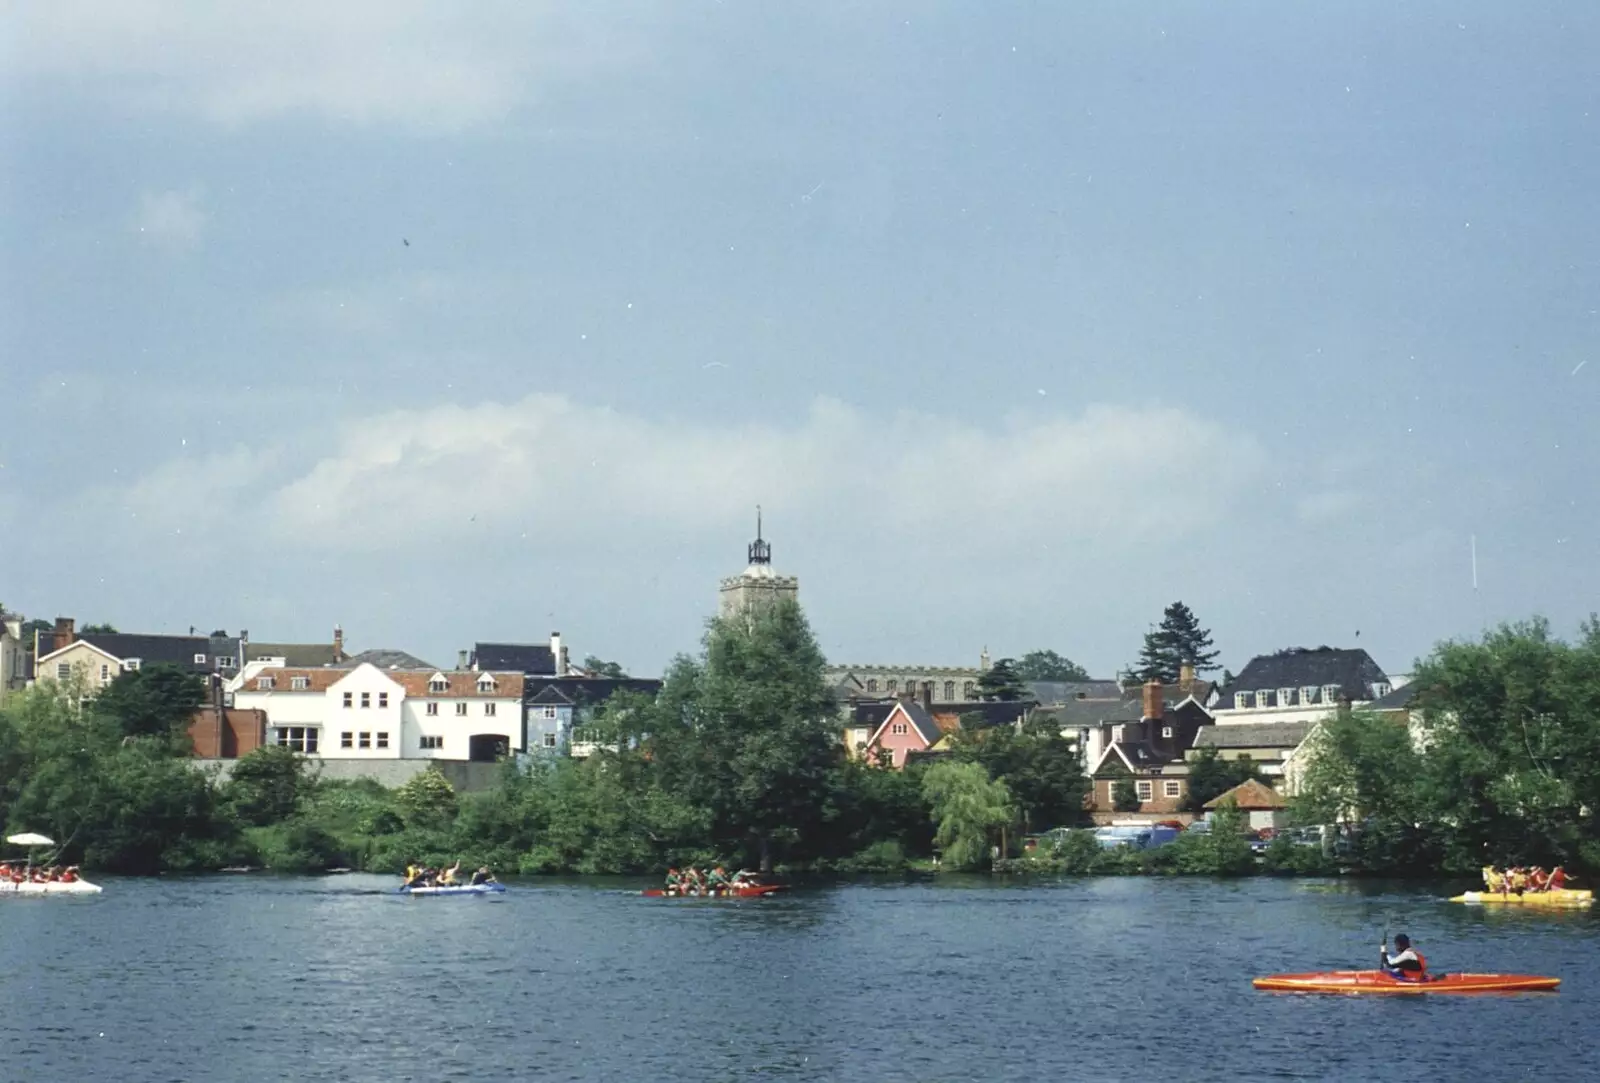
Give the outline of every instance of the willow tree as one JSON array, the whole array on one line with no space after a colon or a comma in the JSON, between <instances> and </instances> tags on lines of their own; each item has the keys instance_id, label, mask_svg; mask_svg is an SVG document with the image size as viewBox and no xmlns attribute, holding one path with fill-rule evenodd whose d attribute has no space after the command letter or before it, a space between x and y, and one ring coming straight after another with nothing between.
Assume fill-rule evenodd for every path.
<instances>
[{"instance_id":1,"label":"willow tree","mask_svg":"<svg viewBox=\"0 0 1600 1083\"><path fill-rule=\"evenodd\" d=\"M943 762L930 767L924 776L923 789L936 825L935 845L940 850L942 865L957 870L977 868L985 864L994 832L1014 822L1016 815L1010 792L1003 782L991 780L981 763Z\"/></svg>"}]
</instances>

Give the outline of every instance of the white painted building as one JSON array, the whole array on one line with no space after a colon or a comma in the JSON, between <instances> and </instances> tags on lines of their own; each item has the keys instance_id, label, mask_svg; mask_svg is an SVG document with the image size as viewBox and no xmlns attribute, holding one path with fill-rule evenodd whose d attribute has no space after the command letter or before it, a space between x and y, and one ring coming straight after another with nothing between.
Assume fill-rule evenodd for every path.
<instances>
[{"instance_id":1,"label":"white painted building","mask_svg":"<svg viewBox=\"0 0 1600 1083\"><path fill-rule=\"evenodd\" d=\"M0 612L0 705L4 704L9 695L21 689L26 684L26 648L22 639L23 618L19 615Z\"/></svg>"},{"instance_id":2,"label":"white painted building","mask_svg":"<svg viewBox=\"0 0 1600 1083\"><path fill-rule=\"evenodd\" d=\"M269 742L330 759L408 759L489 760L524 749L522 704L524 675L516 672L441 670L384 670L365 662L352 668L297 668L251 664L235 684L233 706L266 711Z\"/></svg>"}]
</instances>

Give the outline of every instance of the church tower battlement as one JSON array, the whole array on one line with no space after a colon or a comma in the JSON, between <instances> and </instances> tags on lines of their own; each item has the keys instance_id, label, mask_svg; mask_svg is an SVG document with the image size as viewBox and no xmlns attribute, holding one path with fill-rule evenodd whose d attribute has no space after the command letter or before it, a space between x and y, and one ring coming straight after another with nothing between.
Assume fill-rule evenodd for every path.
<instances>
[{"instance_id":1,"label":"church tower battlement","mask_svg":"<svg viewBox=\"0 0 1600 1083\"><path fill-rule=\"evenodd\" d=\"M782 598L798 598L798 577L777 575L771 564L771 544L763 538L761 510L758 505L756 539L747 546L747 566L742 574L721 580L719 595L719 616L726 618L753 611L757 608L770 605Z\"/></svg>"}]
</instances>

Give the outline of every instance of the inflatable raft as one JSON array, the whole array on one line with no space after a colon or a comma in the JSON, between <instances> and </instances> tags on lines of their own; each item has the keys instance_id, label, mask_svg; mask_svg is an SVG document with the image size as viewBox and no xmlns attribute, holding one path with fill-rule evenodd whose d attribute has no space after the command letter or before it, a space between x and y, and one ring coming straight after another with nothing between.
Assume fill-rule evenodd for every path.
<instances>
[{"instance_id":1,"label":"inflatable raft","mask_svg":"<svg viewBox=\"0 0 1600 1083\"><path fill-rule=\"evenodd\" d=\"M1276 975L1254 979L1253 984L1256 989L1310 993L1412 995L1430 993L1450 994L1549 991L1559 987L1560 978L1527 975L1454 973L1435 975L1424 981L1396 979L1382 970L1338 971Z\"/></svg>"},{"instance_id":2,"label":"inflatable raft","mask_svg":"<svg viewBox=\"0 0 1600 1083\"><path fill-rule=\"evenodd\" d=\"M0 881L0 895L10 894L28 896L86 895L98 894L102 892L101 886L81 880L66 882L61 881L39 882L20 882Z\"/></svg>"},{"instance_id":3,"label":"inflatable raft","mask_svg":"<svg viewBox=\"0 0 1600 1083\"><path fill-rule=\"evenodd\" d=\"M424 896L484 895L506 892L506 888L498 882L470 884L447 886L431 886L413 887L401 886L397 891L402 894Z\"/></svg>"},{"instance_id":4,"label":"inflatable raft","mask_svg":"<svg viewBox=\"0 0 1600 1083\"><path fill-rule=\"evenodd\" d=\"M1593 901L1593 891L1588 889L1561 889L1541 892L1525 892L1521 894L1480 891L1470 891L1450 899L1451 902L1488 905L1509 905L1555 907L1582 907L1591 905Z\"/></svg>"}]
</instances>

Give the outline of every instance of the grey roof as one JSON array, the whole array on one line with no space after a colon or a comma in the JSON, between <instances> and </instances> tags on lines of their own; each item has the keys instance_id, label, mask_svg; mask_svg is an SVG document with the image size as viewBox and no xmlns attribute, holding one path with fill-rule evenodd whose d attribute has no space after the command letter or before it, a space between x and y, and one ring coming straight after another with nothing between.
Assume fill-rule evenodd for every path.
<instances>
[{"instance_id":1,"label":"grey roof","mask_svg":"<svg viewBox=\"0 0 1600 1083\"><path fill-rule=\"evenodd\" d=\"M897 701L893 699L879 699L867 701L858 701L852 704L851 715L853 725L875 728L880 725L892 711Z\"/></svg>"},{"instance_id":2,"label":"grey roof","mask_svg":"<svg viewBox=\"0 0 1600 1083\"><path fill-rule=\"evenodd\" d=\"M547 684L526 701L530 704L564 706L572 706L574 701L553 684Z\"/></svg>"},{"instance_id":3,"label":"grey roof","mask_svg":"<svg viewBox=\"0 0 1600 1083\"><path fill-rule=\"evenodd\" d=\"M1416 684L1410 684L1392 690L1384 696L1366 705L1364 709L1380 711L1389 710L1405 710L1413 707L1415 699L1419 696L1421 690Z\"/></svg>"},{"instance_id":4,"label":"grey roof","mask_svg":"<svg viewBox=\"0 0 1600 1083\"><path fill-rule=\"evenodd\" d=\"M268 643L248 642L245 647L244 661L283 657L287 666L295 668L311 668L336 665L340 659L332 643Z\"/></svg>"},{"instance_id":5,"label":"grey roof","mask_svg":"<svg viewBox=\"0 0 1600 1083\"><path fill-rule=\"evenodd\" d=\"M556 676L556 662L549 644L480 643L475 644L471 657L474 666L479 669L502 671L517 671L529 675Z\"/></svg>"},{"instance_id":6,"label":"grey roof","mask_svg":"<svg viewBox=\"0 0 1600 1083\"><path fill-rule=\"evenodd\" d=\"M615 693L624 692L653 696L660 692L663 681L658 678L607 678L532 676L525 676L524 693L526 702L534 702L548 688L553 688L575 705L594 706L604 702Z\"/></svg>"},{"instance_id":7,"label":"grey roof","mask_svg":"<svg viewBox=\"0 0 1600 1083\"><path fill-rule=\"evenodd\" d=\"M437 670L439 667L401 650L380 648L366 651L346 658L333 668L352 669L362 664L370 664L381 669L416 670Z\"/></svg>"},{"instance_id":8,"label":"grey roof","mask_svg":"<svg viewBox=\"0 0 1600 1083\"><path fill-rule=\"evenodd\" d=\"M170 664L193 673L211 673L216 671L215 658L220 655L238 659L239 639L231 637L153 635L93 632L78 635L76 639L86 642L119 660L139 659L141 665ZM197 656L204 657L204 661L196 661Z\"/></svg>"},{"instance_id":9,"label":"grey roof","mask_svg":"<svg viewBox=\"0 0 1600 1083\"><path fill-rule=\"evenodd\" d=\"M1217 724L1204 726L1199 730L1194 743L1195 748L1211 747L1220 749L1261 748L1293 749L1301 744L1317 723L1310 721L1245 724Z\"/></svg>"},{"instance_id":10,"label":"grey roof","mask_svg":"<svg viewBox=\"0 0 1600 1083\"><path fill-rule=\"evenodd\" d=\"M1375 683L1389 683L1389 678L1364 649L1340 649L1323 646L1316 648L1291 648L1269 655L1256 656L1221 692L1221 704L1225 708L1231 705L1235 692L1274 691L1283 688L1338 686L1344 696L1358 702L1370 699L1369 687Z\"/></svg>"},{"instance_id":11,"label":"grey roof","mask_svg":"<svg viewBox=\"0 0 1600 1083\"><path fill-rule=\"evenodd\" d=\"M918 701L900 701L899 705L903 708L925 741L930 745L940 740L943 735L930 711Z\"/></svg>"},{"instance_id":12,"label":"grey roof","mask_svg":"<svg viewBox=\"0 0 1600 1083\"><path fill-rule=\"evenodd\" d=\"M1114 680L1091 680L1087 681L1026 681L1026 686L1040 705L1057 706L1084 699L1119 699L1123 694L1120 684Z\"/></svg>"}]
</instances>

